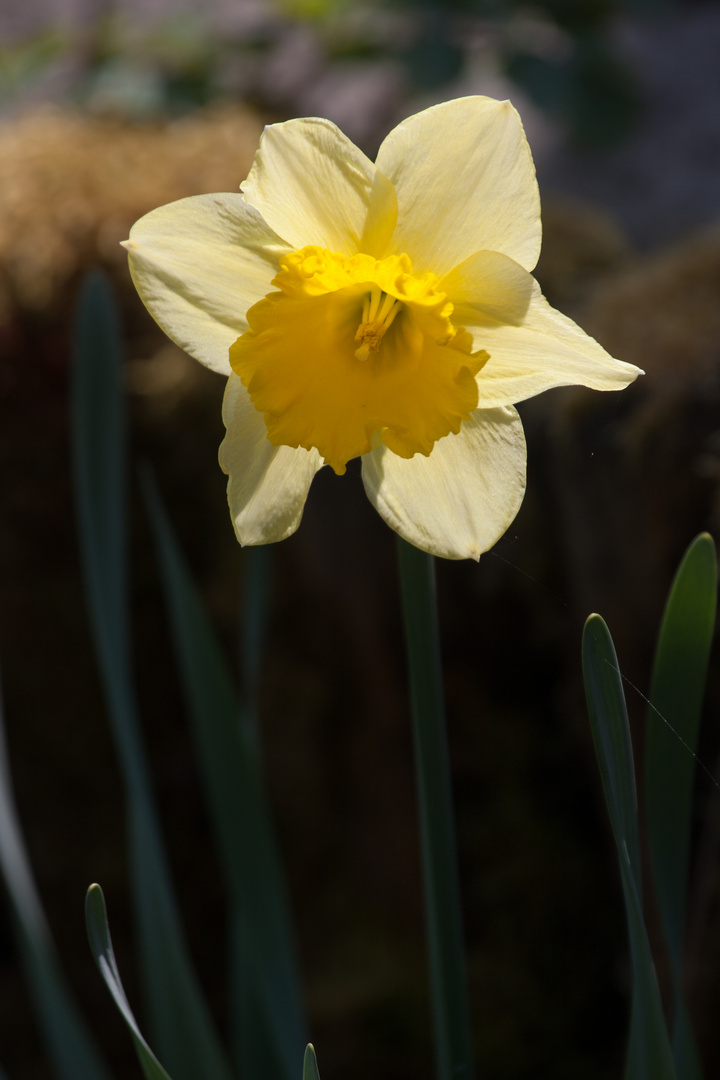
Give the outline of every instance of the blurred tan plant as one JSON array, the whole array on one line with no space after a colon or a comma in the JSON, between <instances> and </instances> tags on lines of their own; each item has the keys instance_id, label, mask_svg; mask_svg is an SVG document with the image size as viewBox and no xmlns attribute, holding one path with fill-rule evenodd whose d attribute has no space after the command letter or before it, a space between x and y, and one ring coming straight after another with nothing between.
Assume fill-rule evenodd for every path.
<instances>
[{"instance_id":1,"label":"blurred tan plant","mask_svg":"<svg viewBox=\"0 0 720 1080\"><path fill-rule=\"evenodd\" d=\"M237 187L237 177L248 170L263 125L247 108L222 106L172 122L138 124L48 107L0 123L0 322L14 309L40 311L65 298L63 289L87 266L98 262L118 267L125 261L119 244L135 219L161 201L176 199L191 193Z\"/></svg>"}]
</instances>

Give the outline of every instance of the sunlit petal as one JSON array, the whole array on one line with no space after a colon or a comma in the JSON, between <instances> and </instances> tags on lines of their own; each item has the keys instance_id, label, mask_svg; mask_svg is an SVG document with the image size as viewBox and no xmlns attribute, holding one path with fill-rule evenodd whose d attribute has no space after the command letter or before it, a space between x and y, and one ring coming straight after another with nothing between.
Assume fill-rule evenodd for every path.
<instances>
[{"instance_id":1,"label":"sunlit petal","mask_svg":"<svg viewBox=\"0 0 720 1080\"><path fill-rule=\"evenodd\" d=\"M572 385L582 385L595 390L621 390L643 373L635 366L611 357L599 344L572 321L550 306L534 282L533 297L521 324L503 323L484 318L480 310L474 323L466 321L466 328L472 334L475 348L484 348L491 356L478 375L479 408L488 408L523 401L553 387Z\"/></svg>"},{"instance_id":2,"label":"sunlit petal","mask_svg":"<svg viewBox=\"0 0 720 1080\"><path fill-rule=\"evenodd\" d=\"M272 228L295 248L316 244L342 254L352 254L359 251L362 234L372 237L373 245L383 247L392 231L397 210L393 188L384 177L378 178L376 166L330 121L318 118L292 120L266 127L250 173L242 188L245 198L258 209Z\"/></svg>"},{"instance_id":3,"label":"sunlit petal","mask_svg":"<svg viewBox=\"0 0 720 1080\"><path fill-rule=\"evenodd\" d=\"M399 204L398 221L393 242L394 251L407 251L417 271L431 270L441 277L478 250L487 249L507 254L527 270L532 270L539 254L541 235L539 196L532 159L519 116L511 104L483 97L467 97L437 105L405 120L386 137L377 156L378 169L395 185Z\"/></svg>"},{"instance_id":4,"label":"sunlit petal","mask_svg":"<svg viewBox=\"0 0 720 1080\"><path fill-rule=\"evenodd\" d=\"M228 381L223 404L223 418L228 431L218 453L221 466L228 475L228 502L237 537L241 544L251 546L279 541L288 537L298 528L312 480L323 463L317 451L273 446L268 442L262 416L254 408L238 376L231 375Z\"/></svg>"},{"instance_id":5,"label":"sunlit petal","mask_svg":"<svg viewBox=\"0 0 720 1080\"><path fill-rule=\"evenodd\" d=\"M368 210L359 244L359 250L380 260L387 254L395 230L398 211L397 196L394 185L376 168L371 189Z\"/></svg>"},{"instance_id":6,"label":"sunlit petal","mask_svg":"<svg viewBox=\"0 0 720 1080\"><path fill-rule=\"evenodd\" d=\"M414 545L433 554L450 559L477 558L498 540L516 515L524 496L526 455L524 434L518 414L513 408L479 410L463 425L459 434L447 436L436 443L429 457L416 456L409 460L396 456L385 446L378 447L362 459L362 476L368 497L389 526Z\"/></svg>"},{"instance_id":7,"label":"sunlit petal","mask_svg":"<svg viewBox=\"0 0 720 1080\"><path fill-rule=\"evenodd\" d=\"M229 374L228 350L237 337L247 329L246 310L269 291L272 278L277 272L279 256L288 252L288 247L266 223L257 211L246 203L240 194L222 193L188 198L160 207L141 218L133 227L127 242L130 270L138 292L149 311L165 332L179 346L206 366L224 374Z\"/></svg>"},{"instance_id":8,"label":"sunlit petal","mask_svg":"<svg viewBox=\"0 0 720 1080\"><path fill-rule=\"evenodd\" d=\"M453 305L453 322L462 326L476 322L478 318L520 325L524 319L537 288L534 278L514 260L498 252L482 250L474 253L443 277L437 287L447 294Z\"/></svg>"}]
</instances>

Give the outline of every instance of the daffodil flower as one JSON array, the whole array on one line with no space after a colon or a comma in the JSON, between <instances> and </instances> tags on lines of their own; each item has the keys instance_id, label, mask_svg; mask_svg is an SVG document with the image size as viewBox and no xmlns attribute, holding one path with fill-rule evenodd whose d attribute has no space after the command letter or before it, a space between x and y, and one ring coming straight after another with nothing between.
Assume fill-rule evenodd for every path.
<instances>
[{"instance_id":1,"label":"daffodil flower","mask_svg":"<svg viewBox=\"0 0 720 1080\"><path fill-rule=\"evenodd\" d=\"M621 389L636 377L639 369L612 358L574 323L549 306L530 273L538 258L541 236L539 197L531 155L518 115L509 102L471 96L437 105L405 120L385 138L374 164L327 119L299 119L267 127L242 192L195 196L159 208L136 222L126 243L134 283L151 314L174 341L202 363L228 377L223 412L227 433L219 451L235 530L242 545L279 541L297 530L313 476L326 463L341 475L351 459L360 457L366 495L391 528L416 547L447 558L477 558L502 535L518 511L525 489L525 439L514 404L556 385L580 384L599 390Z\"/></svg>"}]
</instances>

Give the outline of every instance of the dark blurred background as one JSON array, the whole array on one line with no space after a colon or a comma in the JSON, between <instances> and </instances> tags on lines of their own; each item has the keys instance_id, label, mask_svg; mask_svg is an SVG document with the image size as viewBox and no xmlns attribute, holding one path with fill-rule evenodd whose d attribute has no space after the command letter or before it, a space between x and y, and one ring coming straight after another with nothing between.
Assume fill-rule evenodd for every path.
<instances>
[{"instance_id":1,"label":"dark blurred background","mask_svg":"<svg viewBox=\"0 0 720 1080\"><path fill-rule=\"evenodd\" d=\"M378 4L336 0L209 0L193 7L174 0L0 0L0 654L14 783L35 872L69 977L119 1077L139 1076L128 1036L98 978L85 941L82 895L93 879L105 888L120 967L133 1003L138 999L120 787L84 609L70 474L68 392L72 305L84 270L100 263L116 283L125 325L133 458L150 462L228 655L236 658L246 555L233 540L217 458L223 381L187 359L158 332L133 291L119 242L140 214L182 195L236 188L247 173L263 123L299 115L328 115L372 156L392 124L431 103L471 92L511 98L522 114L538 166L546 240L537 273L547 297L620 357L646 369L646 376L622 395L557 390L521 406L529 447L529 491L515 524L480 564L439 564L438 583L479 1074L496 1080L602 1080L620 1076L627 1020L628 965L618 877L595 769L580 677L580 633L589 611L604 613L615 638L640 748L649 671L663 600L683 549L701 528L720 534L720 4L645 0L456 0ZM270 552L271 590L260 696L263 753L294 906L311 1027L324 1080L431 1080L432 1064L411 750L393 537L364 498L357 468L340 480L326 469L314 483L300 532ZM136 674L153 772L188 935L218 1022L225 1026L224 902L164 617L157 570L142 507L133 491L131 547ZM708 1075L720 1075L720 937L716 869L720 845L720 792L699 777L687 979ZM0 1048L14 1080L50 1077L19 969L7 909L0 909ZM717 777L718 657L712 665L700 757Z\"/></svg>"}]
</instances>

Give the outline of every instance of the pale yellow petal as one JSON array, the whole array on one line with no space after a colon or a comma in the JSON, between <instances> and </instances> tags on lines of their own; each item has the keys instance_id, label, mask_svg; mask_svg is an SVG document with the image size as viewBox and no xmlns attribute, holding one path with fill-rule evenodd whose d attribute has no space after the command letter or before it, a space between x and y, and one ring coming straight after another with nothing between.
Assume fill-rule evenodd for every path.
<instances>
[{"instance_id":1,"label":"pale yellow petal","mask_svg":"<svg viewBox=\"0 0 720 1080\"><path fill-rule=\"evenodd\" d=\"M291 535L299 526L311 482L323 462L317 451L272 446L267 440L263 418L254 408L239 378L233 374L228 381L223 404L223 417L227 430L219 452L220 465L228 475L228 502L237 538L242 545L257 545L280 541Z\"/></svg>"},{"instance_id":2,"label":"pale yellow petal","mask_svg":"<svg viewBox=\"0 0 720 1080\"><path fill-rule=\"evenodd\" d=\"M507 323L520 324L525 317L533 296L537 290L537 285L530 273L509 257L494 251L478 251L445 275L438 284L438 290L446 293L453 306L452 320L456 327L474 323L479 318Z\"/></svg>"},{"instance_id":3,"label":"pale yellow petal","mask_svg":"<svg viewBox=\"0 0 720 1080\"><path fill-rule=\"evenodd\" d=\"M381 260L387 254L396 226L398 210L397 196L394 186L377 168L374 175L367 214L359 244L359 251Z\"/></svg>"},{"instance_id":4,"label":"pale yellow petal","mask_svg":"<svg viewBox=\"0 0 720 1080\"><path fill-rule=\"evenodd\" d=\"M383 178L378 181L376 166L330 121L318 118L307 118L271 125L265 129L250 173L242 188L246 200L257 208L271 227L296 249L314 244L345 255L357 252L368 222L369 211L373 208L373 218L368 231L392 232L387 223L393 216L394 193Z\"/></svg>"},{"instance_id":5,"label":"pale yellow petal","mask_svg":"<svg viewBox=\"0 0 720 1080\"><path fill-rule=\"evenodd\" d=\"M477 558L495 544L516 516L524 496L526 455L524 434L519 416L513 408L478 410L463 424L459 435L450 434L436 443L429 457L417 455L409 460L398 457L382 445L362 458L362 476L367 495L388 525L407 541L427 552L449 559Z\"/></svg>"},{"instance_id":6,"label":"pale yellow petal","mask_svg":"<svg viewBox=\"0 0 720 1080\"><path fill-rule=\"evenodd\" d=\"M290 249L270 228L255 208L249 206L237 192L187 198L161 207L144 216L133 227L126 243L131 274L139 294L151 314L170 338L206 366L224 374L230 373L228 354L231 345L247 329L246 310L271 290L271 281L278 269L278 259Z\"/></svg>"},{"instance_id":7,"label":"pale yellow petal","mask_svg":"<svg viewBox=\"0 0 720 1080\"><path fill-rule=\"evenodd\" d=\"M526 312L519 323L503 322L488 317L479 303L472 312L470 303L462 303L463 325L472 335L474 349L483 349L489 353L489 359L477 375L478 408L490 408L523 401L553 387L572 385L582 385L595 390L620 390L635 380L643 371L633 365L614 358L597 342L571 320L550 306L541 293L538 285L533 280L533 294Z\"/></svg>"},{"instance_id":8,"label":"pale yellow petal","mask_svg":"<svg viewBox=\"0 0 720 1080\"><path fill-rule=\"evenodd\" d=\"M377 158L377 166L396 188L399 206L397 226L393 242L394 251L407 251L417 272L430 271L442 276L477 251L484 249L503 252L529 271L535 266L540 249L541 233L539 196L531 154L518 114L510 103L483 97L466 97L434 106L402 122L383 142Z\"/></svg>"}]
</instances>

